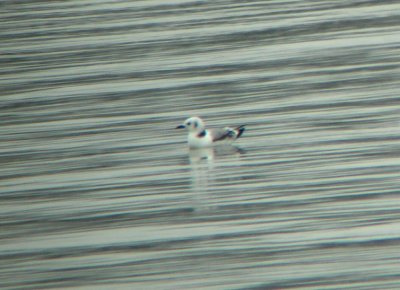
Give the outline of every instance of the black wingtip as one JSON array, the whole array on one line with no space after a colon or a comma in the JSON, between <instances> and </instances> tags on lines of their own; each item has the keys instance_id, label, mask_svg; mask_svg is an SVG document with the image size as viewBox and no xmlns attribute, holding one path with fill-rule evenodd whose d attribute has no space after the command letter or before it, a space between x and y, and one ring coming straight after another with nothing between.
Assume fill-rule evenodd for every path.
<instances>
[{"instance_id":1,"label":"black wingtip","mask_svg":"<svg viewBox=\"0 0 400 290\"><path fill-rule=\"evenodd\" d=\"M235 138L238 138L242 135L245 130L245 126L247 125L242 125L238 127L237 126L236 130L238 133L237 132L237 137Z\"/></svg>"}]
</instances>

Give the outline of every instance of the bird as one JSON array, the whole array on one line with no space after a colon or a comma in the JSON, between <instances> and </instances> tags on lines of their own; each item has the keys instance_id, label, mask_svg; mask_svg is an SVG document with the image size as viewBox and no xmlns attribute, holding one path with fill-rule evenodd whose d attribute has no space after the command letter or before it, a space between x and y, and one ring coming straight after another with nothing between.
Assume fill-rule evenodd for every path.
<instances>
[{"instance_id":1,"label":"bird","mask_svg":"<svg viewBox=\"0 0 400 290\"><path fill-rule=\"evenodd\" d=\"M204 148L213 146L214 142L222 140L226 140L233 141L239 138L243 133L245 129L245 124L235 128L228 127L215 129L205 129L205 122L199 117L190 117L183 122L183 124L177 126L176 129L188 129L188 142L189 148Z\"/></svg>"}]
</instances>

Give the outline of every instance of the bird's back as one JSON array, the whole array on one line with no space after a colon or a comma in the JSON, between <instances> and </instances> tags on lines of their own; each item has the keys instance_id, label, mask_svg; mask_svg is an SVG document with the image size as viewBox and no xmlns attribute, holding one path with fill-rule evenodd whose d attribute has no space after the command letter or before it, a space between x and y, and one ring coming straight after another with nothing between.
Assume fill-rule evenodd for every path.
<instances>
[{"instance_id":1,"label":"bird's back","mask_svg":"<svg viewBox=\"0 0 400 290\"><path fill-rule=\"evenodd\" d=\"M227 139L232 141L235 140L240 137L243 133L245 129L245 125L242 125L234 129L229 127L222 128L218 128L209 130L211 134L213 142Z\"/></svg>"}]
</instances>

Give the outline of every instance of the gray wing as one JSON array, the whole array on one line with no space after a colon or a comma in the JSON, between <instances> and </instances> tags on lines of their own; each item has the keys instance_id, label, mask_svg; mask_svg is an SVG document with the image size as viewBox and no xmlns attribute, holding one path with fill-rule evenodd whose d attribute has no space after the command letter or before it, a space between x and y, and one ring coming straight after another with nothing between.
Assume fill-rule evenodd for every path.
<instances>
[{"instance_id":1,"label":"gray wing","mask_svg":"<svg viewBox=\"0 0 400 290\"><path fill-rule=\"evenodd\" d=\"M212 137L212 140L215 141L223 140L227 138L231 138L232 133L231 129L227 128L214 128L216 129L211 129L209 130Z\"/></svg>"},{"instance_id":2,"label":"gray wing","mask_svg":"<svg viewBox=\"0 0 400 290\"><path fill-rule=\"evenodd\" d=\"M240 137L244 131L245 129L245 125L242 125L238 127L234 129L235 128L225 127L226 128L213 129L209 130L213 141L217 141L227 139L234 140Z\"/></svg>"}]
</instances>

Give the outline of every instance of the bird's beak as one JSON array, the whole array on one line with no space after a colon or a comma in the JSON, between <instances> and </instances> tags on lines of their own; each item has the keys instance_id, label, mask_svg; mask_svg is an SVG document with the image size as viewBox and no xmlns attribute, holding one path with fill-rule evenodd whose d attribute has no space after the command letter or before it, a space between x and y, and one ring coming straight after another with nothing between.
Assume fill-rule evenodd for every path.
<instances>
[{"instance_id":1,"label":"bird's beak","mask_svg":"<svg viewBox=\"0 0 400 290\"><path fill-rule=\"evenodd\" d=\"M185 125L180 125L175 128L177 129L182 129L186 128Z\"/></svg>"}]
</instances>

